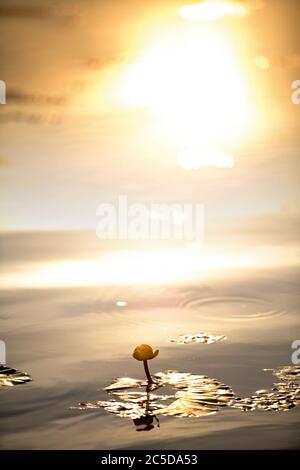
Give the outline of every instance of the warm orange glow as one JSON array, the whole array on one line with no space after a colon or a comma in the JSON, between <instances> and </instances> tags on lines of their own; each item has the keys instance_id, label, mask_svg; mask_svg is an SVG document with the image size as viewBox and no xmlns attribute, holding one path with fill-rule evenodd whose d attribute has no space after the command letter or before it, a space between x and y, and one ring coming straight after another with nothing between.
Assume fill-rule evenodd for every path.
<instances>
[{"instance_id":1,"label":"warm orange glow","mask_svg":"<svg viewBox=\"0 0 300 470\"><path fill-rule=\"evenodd\" d=\"M233 157L224 153L219 151L215 151L207 149L202 149L200 150L190 150L179 153L177 157L177 161L180 167L187 170L196 170L202 167L208 167L212 166L220 168L226 167L230 168L234 166L234 161Z\"/></svg>"},{"instance_id":2,"label":"warm orange glow","mask_svg":"<svg viewBox=\"0 0 300 470\"><path fill-rule=\"evenodd\" d=\"M250 127L251 115L251 103L244 78L232 46L225 35L207 31L195 32L185 37L178 43L178 38L174 37L162 40L158 46L141 54L134 64L128 67L121 81L121 99L127 107L147 108L155 112L160 122L160 128L163 135L171 144L188 146L193 145L201 145L208 146L217 143L221 144L234 141Z\"/></svg>"},{"instance_id":3,"label":"warm orange glow","mask_svg":"<svg viewBox=\"0 0 300 470\"><path fill-rule=\"evenodd\" d=\"M234 1L223 2L219 1L205 1L201 3L184 6L180 9L180 13L182 17L188 20L201 21L208 21L217 20L227 16L234 16L241 17L247 15L247 7L240 2Z\"/></svg>"},{"instance_id":4,"label":"warm orange glow","mask_svg":"<svg viewBox=\"0 0 300 470\"><path fill-rule=\"evenodd\" d=\"M290 250L278 246L274 257L274 246L269 250L264 246L263 257L256 247L253 252L242 250L230 250L226 248L219 250L206 248L202 250L197 243L187 246L184 250L160 251L118 251L106 255L98 259L70 260L28 265L24 270L11 271L0 277L2 288L31 288L72 287L106 285L122 285L169 284L184 280L200 279L203 274L206 280L236 269L265 267L265 265L276 266L297 264L300 260L293 246Z\"/></svg>"},{"instance_id":5,"label":"warm orange glow","mask_svg":"<svg viewBox=\"0 0 300 470\"><path fill-rule=\"evenodd\" d=\"M254 62L257 67L264 70L269 68L270 64L269 59L267 57L263 56L257 56L254 58Z\"/></svg>"}]
</instances>

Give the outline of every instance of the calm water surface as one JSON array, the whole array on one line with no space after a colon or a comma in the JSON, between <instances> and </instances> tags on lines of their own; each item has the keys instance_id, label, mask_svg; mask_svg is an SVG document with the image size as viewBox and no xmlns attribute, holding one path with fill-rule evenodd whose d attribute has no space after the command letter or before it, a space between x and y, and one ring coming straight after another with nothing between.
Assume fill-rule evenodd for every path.
<instances>
[{"instance_id":1,"label":"calm water surface","mask_svg":"<svg viewBox=\"0 0 300 470\"><path fill-rule=\"evenodd\" d=\"M144 341L161 350L159 356L149 364L153 373L170 370L207 376L229 386L238 397L249 397L258 389L271 389L276 378L263 369L291 365L291 342L299 337L299 319L300 297L298 286L299 272L297 268L233 271L227 276L183 282L166 285L154 284L26 289L10 288L1 290L1 337L7 342L7 364L32 374L33 383L14 387L1 387L1 449L113 449L117 448L166 449L226 449L252 448L283 449L299 447L300 415L298 407L285 412L243 411L230 407L225 407L214 414L205 415L198 418L179 418L171 416L160 416L160 425L148 432L137 432L132 419L120 417L100 409L80 410L71 408L82 402L92 402L109 399L104 388L118 377L144 378L142 365L131 357L134 347ZM190 343L184 344L169 343L168 339L199 332L226 335L227 339L213 344Z\"/></svg>"}]
</instances>

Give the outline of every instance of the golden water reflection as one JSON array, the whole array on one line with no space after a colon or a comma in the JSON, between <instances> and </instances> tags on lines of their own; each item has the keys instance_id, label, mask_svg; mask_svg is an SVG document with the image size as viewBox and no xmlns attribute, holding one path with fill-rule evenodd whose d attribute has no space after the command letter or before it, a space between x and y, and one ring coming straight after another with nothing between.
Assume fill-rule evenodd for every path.
<instances>
[{"instance_id":1,"label":"golden water reflection","mask_svg":"<svg viewBox=\"0 0 300 470\"><path fill-rule=\"evenodd\" d=\"M103 409L107 412L119 416L133 419L135 426L143 426L139 430L150 430L159 425L158 415L167 416L196 418L213 414L227 407L233 408L243 411L263 410L268 411L287 411L300 404L300 366L286 366L279 369L265 369L281 380L270 390L259 390L251 397L242 398L235 395L231 387L207 376L175 371L160 372L153 376L155 382L151 386L145 381L125 377L116 379L111 385L104 389L113 396L112 400L82 403L73 408L82 410L91 409Z\"/></svg>"},{"instance_id":2,"label":"golden water reflection","mask_svg":"<svg viewBox=\"0 0 300 470\"><path fill-rule=\"evenodd\" d=\"M31 377L26 373L13 368L7 367L9 366L0 365L0 387L9 386L13 386L28 383L32 381Z\"/></svg>"},{"instance_id":3,"label":"golden water reflection","mask_svg":"<svg viewBox=\"0 0 300 470\"><path fill-rule=\"evenodd\" d=\"M254 395L248 398L235 398L231 404L235 408L245 411L265 410L266 411L287 411L300 404L300 366L287 366L282 368L271 370L273 369L265 369L265 371L269 371L278 378L281 382L274 383L274 387L270 390L257 390Z\"/></svg>"},{"instance_id":4,"label":"golden water reflection","mask_svg":"<svg viewBox=\"0 0 300 470\"><path fill-rule=\"evenodd\" d=\"M104 389L115 397L109 401L101 401L86 403L80 403L77 409L99 408L122 417L126 417L136 419L149 415L153 416L157 415L183 417L198 417L214 413L227 404L234 396L230 387L206 376L187 373L182 373L175 371L159 372L153 376L154 383L150 388L147 384L147 382L128 378L122 378L118 379L110 386ZM154 393L159 391L164 393Z\"/></svg>"},{"instance_id":5,"label":"golden water reflection","mask_svg":"<svg viewBox=\"0 0 300 470\"><path fill-rule=\"evenodd\" d=\"M182 344L195 343L212 344L227 339L225 335L214 335L207 333L199 333L195 334L191 334L181 335L177 338L173 339L172 338L168 340L168 342L173 343Z\"/></svg>"}]
</instances>

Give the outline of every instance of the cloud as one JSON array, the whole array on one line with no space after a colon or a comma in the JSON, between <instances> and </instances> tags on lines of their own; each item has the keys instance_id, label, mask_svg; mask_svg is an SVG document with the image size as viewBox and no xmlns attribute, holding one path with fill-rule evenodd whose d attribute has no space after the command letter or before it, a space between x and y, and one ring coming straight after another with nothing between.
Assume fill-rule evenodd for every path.
<instances>
[{"instance_id":1,"label":"cloud","mask_svg":"<svg viewBox=\"0 0 300 470\"><path fill-rule=\"evenodd\" d=\"M0 114L0 123L8 123L12 122L32 124L44 124L55 125L61 123L61 118L59 115L51 113L44 114L40 113L29 113L17 111L13 112L4 112Z\"/></svg>"},{"instance_id":2,"label":"cloud","mask_svg":"<svg viewBox=\"0 0 300 470\"><path fill-rule=\"evenodd\" d=\"M247 16L260 9L263 8L264 4L263 0L251 0L253 1L245 0L204 0L204 1L183 6L180 10L180 15L185 19L192 21L213 21L222 19L228 17L241 18Z\"/></svg>"},{"instance_id":3,"label":"cloud","mask_svg":"<svg viewBox=\"0 0 300 470\"><path fill-rule=\"evenodd\" d=\"M58 95L47 95L32 93L28 93L21 90L15 89L7 89L6 100L7 104L14 103L12 104L36 105L59 106L64 105L68 100L68 96Z\"/></svg>"},{"instance_id":4,"label":"cloud","mask_svg":"<svg viewBox=\"0 0 300 470\"><path fill-rule=\"evenodd\" d=\"M121 61L120 56L112 56L108 57L92 57L87 59L84 63L84 67L90 70L95 70L95 71L115 63L120 63Z\"/></svg>"},{"instance_id":5,"label":"cloud","mask_svg":"<svg viewBox=\"0 0 300 470\"><path fill-rule=\"evenodd\" d=\"M70 8L68 11L67 6L63 5L63 8L55 8L46 6L26 5L14 5L9 4L5 5L0 5L0 19L7 19L5 20L13 19L36 20L45 20L55 18L62 20L68 20L74 17L74 12Z\"/></svg>"},{"instance_id":6,"label":"cloud","mask_svg":"<svg viewBox=\"0 0 300 470\"><path fill-rule=\"evenodd\" d=\"M267 60L270 60L270 64L278 67L292 70L299 69L300 69L300 53L293 53L295 54L288 55L268 54L268 56Z\"/></svg>"},{"instance_id":7,"label":"cloud","mask_svg":"<svg viewBox=\"0 0 300 470\"><path fill-rule=\"evenodd\" d=\"M48 17L50 12L49 8L33 6L25 6L9 5L5 6L1 5L0 8L0 18L16 18L39 19Z\"/></svg>"},{"instance_id":8,"label":"cloud","mask_svg":"<svg viewBox=\"0 0 300 470\"><path fill-rule=\"evenodd\" d=\"M212 224L208 226L207 233L207 238L212 242L218 243L220 235L220 225L222 227L223 244L226 241L233 244L238 243L243 243L247 245L255 243L256 245L263 244L272 244L279 245L290 244L299 242L300 213L296 211L283 210L276 213L270 213L233 218L224 219L223 223L218 219L212 220Z\"/></svg>"},{"instance_id":9,"label":"cloud","mask_svg":"<svg viewBox=\"0 0 300 470\"><path fill-rule=\"evenodd\" d=\"M288 58L289 68L294 69L300 69L300 53L292 55Z\"/></svg>"}]
</instances>

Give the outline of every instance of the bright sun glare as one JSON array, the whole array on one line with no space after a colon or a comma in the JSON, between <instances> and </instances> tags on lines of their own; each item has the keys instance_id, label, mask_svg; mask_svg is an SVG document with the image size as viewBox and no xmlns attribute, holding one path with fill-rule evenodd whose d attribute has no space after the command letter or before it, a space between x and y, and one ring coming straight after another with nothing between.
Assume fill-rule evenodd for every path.
<instances>
[{"instance_id":1,"label":"bright sun glare","mask_svg":"<svg viewBox=\"0 0 300 470\"><path fill-rule=\"evenodd\" d=\"M204 1L202 3L184 6L180 9L180 13L183 18L193 21L208 21L217 20L227 16L234 16L241 17L247 15L247 10L245 5L240 2L234 1L220 2L222 1Z\"/></svg>"},{"instance_id":2,"label":"bright sun glare","mask_svg":"<svg viewBox=\"0 0 300 470\"><path fill-rule=\"evenodd\" d=\"M189 150L181 152L177 155L177 161L180 167L187 170L196 170L202 167L207 167L214 166L218 168L226 168L224 167L232 168L234 165L234 160L232 156L228 155L223 152L214 150L205 149L197 150Z\"/></svg>"},{"instance_id":3,"label":"bright sun glare","mask_svg":"<svg viewBox=\"0 0 300 470\"><path fill-rule=\"evenodd\" d=\"M147 108L152 110L157 115L164 138L172 144L188 147L193 146L205 146L230 144L243 133L249 119L249 101L245 83L232 47L223 33L219 34L215 31L194 31L180 38L176 37L156 41L156 47L142 53L136 62L128 67L121 81L121 98L127 106Z\"/></svg>"},{"instance_id":4,"label":"bright sun glare","mask_svg":"<svg viewBox=\"0 0 300 470\"><path fill-rule=\"evenodd\" d=\"M171 252L167 253L150 251L146 252L116 252L99 259L87 260L70 260L54 262L47 264L32 265L29 269L23 272L15 272L7 275L0 281L6 288L23 286L28 288L80 286L108 285L155 284L166 284L198 275L202 272L205 272L206 279L209 274L230 267L244 267L249 261L241 256L218 255L204 254L196 247L189 253Z\"/></svg>"},{"instance_id":5,"label":"bright sun glare","mask_svg":"<svg viewBox=\"0 0 300 470\"><path fill-rule=\"evenodd\" d=\"M232 166L232 162L225 157L214 153L216 148L220 153L226 148L235 148L257 128L257 121L254 117L255 102L234 41L228 28L221 24L193 24L189 21L183 21L179 28L177 23L169 24L146 35L138 47L130 62L125 64L115 64L102 73L94 90L85 100L91 108L124 111L132 110L141 111L141 124L151 122L150 136L153 142L171 148L174 155L180 154L180 164L183 168L198 165L193 156L191 162L190 149L199 155L200 166ZM215 1L182 7L178 13L186 19L204 19L243 14L241 2L219 2ZM258 67L266 68L267 64L260 59Z\"/></svg>"}]
</instances>

